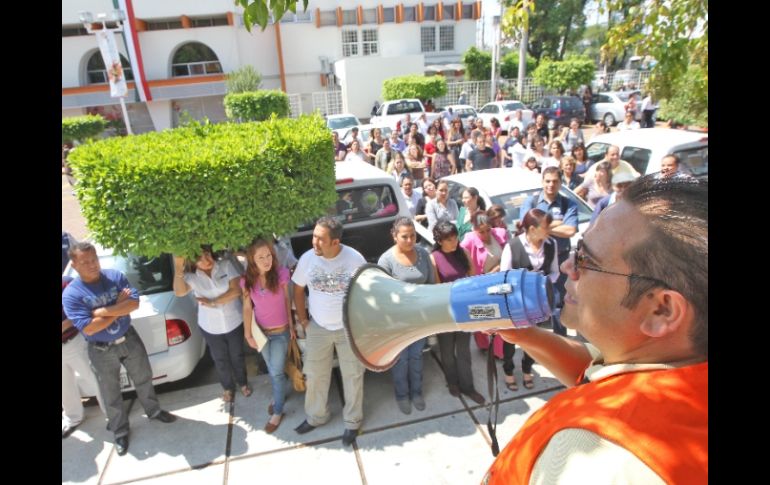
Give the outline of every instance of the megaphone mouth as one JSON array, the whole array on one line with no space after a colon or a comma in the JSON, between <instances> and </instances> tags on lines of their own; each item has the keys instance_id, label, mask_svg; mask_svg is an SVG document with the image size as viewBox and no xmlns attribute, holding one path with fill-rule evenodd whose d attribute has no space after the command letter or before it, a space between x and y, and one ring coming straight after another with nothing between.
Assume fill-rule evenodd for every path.
<instances>
[{"instance_id":1,"label":"megaphone mouth","mask_svg":"<svg viewBox=\"0 0 770 485\"><path fill-rule=\"evenodd\" d=\"M376 269L390 276L384 268L376 264L370 263L365 263L356 270L349 283L348 289L345 293L343 300L343 324L348 341L354 354L367 369L377 372L382 372L391 368L396 363L396 357L390 362L383 365L378 365L371 362L361 351L354 338L349 317L349 302L352 292L350 291L361 274L368 269Z\"/></svg>"}]
</instances>

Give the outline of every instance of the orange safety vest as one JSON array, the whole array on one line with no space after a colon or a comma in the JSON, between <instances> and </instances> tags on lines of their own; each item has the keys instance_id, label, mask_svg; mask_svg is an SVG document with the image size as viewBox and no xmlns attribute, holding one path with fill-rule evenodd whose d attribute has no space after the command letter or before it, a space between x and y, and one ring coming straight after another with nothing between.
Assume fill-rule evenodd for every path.
<instances>
[{"instance_id":1,"label":"orange safety vest","mask_svg":"<svg viewBox=\"0 0 770 485\"><path fill-rule=\"evenodd\" d=\"M628 450L655 472L667 483L684 484L705 484L708 480L708 362L675 369L642 371L615 375L569 389L554 397L528 420L491 466L482 483L486 485L528 484L536 461L554 434L566 428L579 428L588 430Z\"/></svg>"}]
</instances>

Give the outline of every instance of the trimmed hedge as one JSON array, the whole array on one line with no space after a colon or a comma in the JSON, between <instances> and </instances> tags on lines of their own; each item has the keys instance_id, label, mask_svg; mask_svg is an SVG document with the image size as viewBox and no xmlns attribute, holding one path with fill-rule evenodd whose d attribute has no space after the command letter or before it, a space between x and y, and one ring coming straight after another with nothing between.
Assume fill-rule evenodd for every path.
<instances>
[{"instance_id":1,"label":"trimmed hedge","mask_svg":"<svg viewBox=\"0 0 770 485\"><path fill-rule=\"evenodd\" d=\"M319 115L291 119L272 118L266 122L208 124L194 123L184 127L129 137L116 137L84 145L72 152L69 159L78 182L77 196L89 229L97 242L120 253L130 252L151 257L164 252L193 257L202 244L212 244L215 249L245 247L255 236L294 233L298 226L323 214L336 200L333 146L328 129Z\"/></svg>"},{"instance_id":2,"label":"trimmed hedge","mask_svg":"<svg viewBox=\"0 0 770 485\"><path fill-rule=\"evenodd\" d=\"M290 106L287 94L279 90L259 90L255 91L238 93L230 93L225 96L224 101L225 112L227 117L234 121L263 121L269 119L273 113L280 118L288 117L290 113Z\"/></svg>"},{"instance_id":3,"label":"trimmed hedge","mask_svg":"<svg viewBox=\"0 0 770 485\"><path fill-rule=\"evenodd\" d=\"M397 99L412 98L417 98L421 100L435 99L445 95L447 92L447 86L446 79L442 76L436 76L408 75L409 76L394 77L383 81L382 96L385 101Z\"/></svg>"},{"instance_id":4,"label":"trimmed hedge","mask_svg":"<svg viewBox=\"0 0 770 485\"><path fill-rule=\"evenodd\" d=\"M83 142L86 140L97 136L103 132L107 126L107 121L102 117L98 115L83 115L85 116L70 117L62 119L62 144L69 143L76 141Z\"/></svg>"}]
</instances>

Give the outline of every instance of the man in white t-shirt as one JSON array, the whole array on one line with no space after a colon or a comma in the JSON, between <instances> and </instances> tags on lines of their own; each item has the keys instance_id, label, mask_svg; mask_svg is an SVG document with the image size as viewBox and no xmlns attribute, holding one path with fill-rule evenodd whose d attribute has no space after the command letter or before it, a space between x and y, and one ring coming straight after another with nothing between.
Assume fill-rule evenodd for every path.
<instances>
[{"instance_id":1,"label":"man in white t-shirt","mask_svg":"<svg viewBox=\"0 0 770 485\"><path fill-rule=\"evenodd\" d=\"M585 173L584 178L585 181L593 180L596 167L601 161L606 161L610 163L613 178L624 172L632 174L634 179L640 176L639 172L627 161L620 159L620 147L613 145L608 148L604 159L592 164Z\"/></svg>"},{"instance_id":2,"label":"man in white t-shirt","mask_svg":"<svg viewBox=\"0 0 770 485\"><path fill-rule=\"evenodd\" d=\"M304 369L307 378L305 400L306 419L295 430L302 435L329 421L328 397L334 353L336 349L342 376L345 405L343 411L345 430L341 441L347 446L354 442L362 422L363 412L363 388L365 368L355 356L345 334L342 316L343 299L350 281L356 270L367 261L358 251L341 243L342 225L336 219L325 216L318 220L313 231L312 241L313 249L306 252L301 256L292 278L294 285L294 299L297 317L306 331L306 343ZM305 287L309 288L309 298L306 306Z\"/></svg>"}]
</instances>

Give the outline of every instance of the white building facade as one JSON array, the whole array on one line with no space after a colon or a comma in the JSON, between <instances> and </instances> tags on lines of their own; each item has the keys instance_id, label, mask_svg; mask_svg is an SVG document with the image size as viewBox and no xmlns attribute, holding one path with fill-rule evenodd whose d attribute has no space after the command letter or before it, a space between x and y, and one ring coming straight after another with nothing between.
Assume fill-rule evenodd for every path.
<instances>
[{"instance_id":1,"label":"white building facade","mask_svg":"<svg viewBox=\"0 0 770 485\"><path fill-rule=\"evenodd\" d=\"M263 32L255 25L249 33L242 24L242 9L231 0L125 0L127 19L137 46L137 58L131 58L119 33L117 42L130 88L126 100L133 131L138 133L177 126L184 111L194 118L208 117L212 121L224 120L225 75L248 64L252 66L263 76L262 89L281 89L293 97L293 112L310 112L317 108L327 115L344 110L366 118L374 101L381 100L381 87L383 79L404 74L439 73L454 81L462 76L461 55L476 42L476 22L481 16L481 2L448 2L436 1L403 3L362 0L310 1L306 12L286 13L279 23L271 22ZM110 98L107 76L94 36L87 33L80 20L79 12L112 12L115 8L111 0L62 0L62 117L75 116L90 112L100 113L110 118L120 118L119 98ZM133 76L140 76L146 87L145 101L139 98ZM334 106L328 104L329 95L342 100Z\"/></svg>"}]
</instances>

